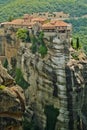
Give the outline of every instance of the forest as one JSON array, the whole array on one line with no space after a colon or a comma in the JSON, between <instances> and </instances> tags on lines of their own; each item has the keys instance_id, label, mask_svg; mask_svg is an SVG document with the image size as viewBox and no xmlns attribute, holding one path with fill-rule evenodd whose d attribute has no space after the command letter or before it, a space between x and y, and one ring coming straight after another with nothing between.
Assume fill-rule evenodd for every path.
<instances>
[{"instance_id":1,"label":"forest","mask_svg":"<svg viewBox=\"0 0 87 130\"><path fill-rule=\"evenodd\" d=\"M87 18L80 18L76 19L72 19L68 20L65 21L71 23L73 27L72 34L73 40L75 41L77 37L79 38L80 42L80 44L83 48L86 54L87 54L87 26L86 28L87 22Z\"/></svg>"},{"instance_id":2,"label":"forest","mask_svg":"<svg viewBox=\"0 0 87 130\"><path fill-rule=\"evenodd\" d=\"M30 13L30 14L34 12L55 12L64 11L64 13L69 13L70 15L70 19L66 22L72 23L73 29L73 38L79 37L80 38L80 42L84 49L87 50L86 47L87 49L87 27L84 25L87 25L87 17L83 18L83 16L87 14L87 0L80 0L82 1L74 0L32 0L34 1L30 0L14 0L16 1L8 0L0 0L0 22L8 21L11 18L15 19L16 18L22 17L24 13ZM78 19L75 19L76 18Z\"/></svg>"},{"instance_id":3,"label":"forest","mask_svg":"<svg viewBox=\"0 0 87 130\"><path fill-rule=\"evenodd\" d=\"M65 13L69 13L71 17L81 16L86 14L87 12L87 1L85 0L77 1L79 0L32 0L34 1L30 0L13 0L15 1L9 0L0 0L0 22L2 22L8 20L9 17L12 16L15 18L17 17L21 17L24 13L41 12L47 12L47 11L51 12L60 11L64 11Z\"/></svg>"}]
</instances>

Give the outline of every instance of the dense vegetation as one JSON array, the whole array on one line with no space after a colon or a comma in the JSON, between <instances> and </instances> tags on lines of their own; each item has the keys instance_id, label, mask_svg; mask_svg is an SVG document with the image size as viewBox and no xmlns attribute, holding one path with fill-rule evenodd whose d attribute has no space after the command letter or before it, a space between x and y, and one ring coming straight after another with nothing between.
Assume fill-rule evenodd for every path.
<instances>
[{"instance_id":1,"label":"dense vegetation","mask_svg":"<svg viewBox=\"0 0 87 130\"><path fill-rule=\"evenodd\" d=\"M87 25L87 18L82 18L82 16L87 14L87 0L80 0L82 1L74 0L32 0L34 1L30 0L14 0L16 1L8 0L0 0L0 22L2 22L7 20L9 21L14 18L18 17L22 17L23 15L23 14L27 13L38 12L43 12L50 11L48 12L59 11L64 11L65 13L69 13L71 17L72 18L68 21L72 23L74 29L73 32L74 35L73 36L75 40L78 36L80 39L80 41L83 46L83 47L87 53L87 37L86 33L87 31L87 27L84 26ZM79 17L79 19L72 19L76 17ZM43 46L42 46L40 50L43 50ZM34 46L35 48L35 45Z\"/></svg>"},{"instance_id":2,"label":"dense vegetation","mask_svg":"<svg viewBox=\"0 0 87 130\"><path fill-rule=\"evenodd\" d=\"M50 11L48 12L59 11L65 11L63 12L68 13L72 16L81 16L86 14L87 12L87 0L80 0L82 1L74 0L13 0L15 1L9 0L0 0L0 20L1 22L4 21L8 20L10 16L16 17L20 17L25 13L39 12L42 11L40 12L44 11L42 12Z\"/></svg>"},{"instance_id":3,"label":"dense vegetation","mask_svg":"<svg viewBox=\"0 0 87 130\"><path fill-rule=\"evenodd\" d=\"M73 31L72 29L73 33L73 41L76 42L76 39L79 38L80 45L84 48L86 55L87 53L87 26L86 28L87 22L87 18L77 18L79 19L75 19L65 20L68 22L72 24L73 26Z\"/></svg>"},{"instance_id":4,"label":"dense vegetation","mask_svg":"<svg viewBox=\"0 0 87 130\"><path fill-rule=\"evenodd\" d=\"M44 33L41 31L38 35L38 37L34 36L35 35L30 36L31 38L30 37L32 45L31 48L32 53L35 54L37 52L41 54L42 58L44 58L47 53L48 50L45 44L44 40L43 36L44 38Z\"/></svg>"},{"instance_id":5,"label":"dense vegetation","mask_svg":"<svg viewBox=\"0 0 87 130\"><path fill-rule=\"evenodd\" d=\"M24 42L29 42L30 40L29 35L29 31L26 29L21 28L19 29L18 30L16 34L18 36L16 37L22 40Z\"/></svg>"},{"instance_id":6,"label":"dense vegetation","mask_svg":"<svg viewBox=\"0 0 87 130\"><path fill-rule=\"evenodd\" d=\"M15 79L16 83L24 89L26 89L30 86L29 85L25 80L23 76L23 74L21 70L22 69L16 68L15 69Z\"/></svg>"},{"instance_id":7,"label":"dense vegetation","mask_svg":"<svg viewBox=\"0 0 87 130\"><path fill-rule=\"evenodd\" d=\"M87 22L87 18L82 18L82 16L87 14L87 0L80 0L82 1L76 0L13 0L0 0L0 22L7 21L7 20L10 21L15 18L18 17L22 17L24 13L41 12L45 12L50 11L48 12L60 11L64 11L65 13L69 13L71 18L68 20L66 21L73 24L73 44L77 42L78 44L78 37L79 39L80 46L81 44L87 54L87 26L86 28ZM45 108L45 112L47 119L46 130L53 130L55 127L55 125L59 111L52 106L46 106ZM43 40L43 34L41 33L38 38L38 40L36 37L32 37L32 48L31 46L32 53L34 53L39 52L43 58L46 53L47 55L47 49ZM12 58L11 63L13 69L9 72L15 79L16 83L20 85L24 89L26 89L29 85L24 79L21 70L18 68L16 68L16 62L14 58L13 60ZM39 129L35 123L36 122L31 121L30 123L25 119L23 123L24 130L39 130ZM29 40L31 39L28 39L27 31L25 30L21 30L20 28L17 33L18 38L22 39L24 41ZM4 67L8 68L8 62L6 59L3 65L4 65ZM78 58L76 54L73 54L73 58L78 60ZM0 89L3 89L3 86L0 86ZM80 17L77 19L75 19L75 17ZM77 50L79 47L77 43L77 45Z\"/></svg>"},{"instance_id":8,"label":"dense vegetation","mask_svg":"<svg viewBox=\"0 0 87 130\"><path fill-rule=\"evenodd\" d=\"M8 73L14 78L16 83L24 89L26 89L30 86L29 85L25 80L23 76L23 74L20 68L17 68L17 62L15 57L12 57L11 59L11 63L10 63L12 68L9 70L9 66L8 61L7 59L4 60L3 65L7 70L8 68ZM2 88L1 86L0 89Z\"/></svg>"}]
</instances>

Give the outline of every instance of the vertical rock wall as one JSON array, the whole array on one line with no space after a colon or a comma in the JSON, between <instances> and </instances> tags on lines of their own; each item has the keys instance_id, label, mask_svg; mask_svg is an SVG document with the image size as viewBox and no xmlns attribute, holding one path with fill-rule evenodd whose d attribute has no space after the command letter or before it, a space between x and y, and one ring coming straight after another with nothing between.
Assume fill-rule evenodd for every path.
<instances>
[{"instance_id":1,"label":"vertical rock wall","mask_svg":"<svg viewBox=\"0 0 87 130\"><path fill-rule=\"evenodd\" d=\"M45 111L46 106L52 106L55 108L53 109L58 109L59 113L56 118L56 124L53 130L80 130L79 128L83 127L82 126L82 116L81 112L84 100L84 90L85 86L86 76L84 76L84 66L86 66L86 59L81 61L78 60L78 61L71 59L71 56L69 50L70 46L69 41L67 41L61 42L58 38L54 38L52 43L48 42L47 41L48 50L48 54L43 59L39 54L35 54L35 55L31 53L29 48L23 47L21 47L19 52L18 53L18 66L21 67L22 71L23 71L24 77L29 84L30 82L30 86L27 90L26 93L26 97L27 101L28 111L32 111L33 113L33 119L34 117L36 123L39 126L40 130L45 130L47 126L48 119L46 114Z\"/></svg>"},{"instance_id":2,"label":"vertical rock wall","mask_svg":"<svg viewBox=\"0 0 87 130\"><path fill-rule=\"evenodd\" d=\"M13 78L7 73L6 69L2 67L1 62L0 64L0 130L23 130L22 125L22 120L25 109L25 99L24 95L23 90L22 88L15 84Z\"/></svg>"}]
</instances>

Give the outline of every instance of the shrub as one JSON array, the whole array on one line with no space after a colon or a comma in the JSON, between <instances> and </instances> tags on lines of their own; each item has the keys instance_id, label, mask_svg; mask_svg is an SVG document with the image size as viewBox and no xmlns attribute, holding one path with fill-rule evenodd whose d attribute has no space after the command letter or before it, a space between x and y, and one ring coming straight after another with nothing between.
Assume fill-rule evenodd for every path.
<instances>
[{"instance_id":1,"label":"shrub","mask_svg":"<svg viewBox=\"0 0 87 130\"><path fill-rule=\"evenodd\" d=\"M26 88L30 86L29 85L25 80L22 73L21 69L17 68L16 67L15 74L15 79L16 83L22 87L24 89L28 89Z\"/></svg>"},{"instance_id":2,"label":"shrub","mask_svg":"<svg viewBox=\"0 0 87 130\"><path fill-rule=\"evenodd\" d=\"M79 39L77 36L76 47L77 51L78 50L80 46Z\"/></svg>"},{"instance_id":3,"label":"shrub","mask_svg":"<svg viewBox=\"0 0 87 130\"><path fill-rule=\"evenodd\" d=\"M44 33L42 30L39 34L38 39L41 43L43 41Z\"/></svg>"},{"instance_id":4,"label":"shrub","mask_svg":"<svg viewBox=\"0 0 87 130\"><path fill-rule=\"evenodd\" d=\"M34 55L37 51L37 45L33 43L31 47L32 52Z\"/></svg>"},{"instance_id":5,"label":"shrub","mask_svg":"<svg viewBox=\"0 0 87 130\"><path fill-rule=\"evenodd\" d=\"M0 90L2 90L7 86L2 85L0 85Z\"/></svg>"},{"instance_id":6,"label":"shrub","mask_svg":"<svg viewBox=\"0 0 87 130\"><path fill-rule=\"evenodd\" d=\"M47 47L45 45L41 45L39 48L38 52L40 53L43 58L47 53Z\"/></svg>"},{"instance_id":7,"label":"shrub","mask_svg":"<svg viewBox=\"0 0 87 130\"><path fill-rule=\"evenodd\" d=\"M4 61L3 66L4 67L7 69L8 66L8 62L7 57Z\"/></svg>"},{"instance_id":8,"label":"shrub","mask_svg":"<svg viewBox=\"0 0 87 130\"><path fill-rule=\"evenodd\" d=\"M76 50L78 51L82 46L81 45L80 41L78 37L76 37L78 38L74 37L71 42L71 46Z\"/></svg>"},{"instance_id":9,"label":"shrub","mask_svg":"<svg viewBox=\"0 0 87 130\"><path fill-rule=\"evenodd\" d=\"M36 54L35 53L37 52L40 53L43 58L47 53L47 48L44 42L43 36L44 38L44 33L41 31L38 36L39 37L35 37L33 34L31 37L32 46L31 47L32 53Z\"/></svg>"},{"instance_id":10,"label":"shrub","mask_svg":"<svg viewBox=\"0 0 87 130\"><path fill-rule=\"evenodd\" d=\"M24 42L26 42L30 40L29 35L29 33L27 29L20 28L22 29L18 29L17 34L16 32L17 37L23 41Z\"/></svg>"},{"instance_id":11,"label":"shrub","mask_svg":"<svg viewBox=\"0 0 87 130\"><path fill-rule=\"evenodd\" d=\"M10 22L15 19L14 18L13 16L9 16L8 21L9 22Z\"/></svg>"},{"instance_id":12,"label":"shrub","mask_svg":"<svg viewBox=\"0 0 87 130\"><path fill-rule=\"evenodd\" d=\"M73 53L72 56L75 60L79 60L78 55L75 53Z\"/></svg>"}]
</instances>

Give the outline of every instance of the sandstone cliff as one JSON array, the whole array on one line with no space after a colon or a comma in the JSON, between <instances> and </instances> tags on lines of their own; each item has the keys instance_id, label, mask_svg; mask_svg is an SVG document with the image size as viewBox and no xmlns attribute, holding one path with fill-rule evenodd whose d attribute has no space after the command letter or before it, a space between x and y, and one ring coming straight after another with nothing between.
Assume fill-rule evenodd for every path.
<instances>
[{"instance_id":1,"label":"sandstone cliff","mask_svg":"<svg viewBox=\"0 0 87 130\"><path fill-rule=\"evenodd\" d=\"M86 102L86 100L84 100L84 95L86 96L84 92L86 88L87 80L86 82L87 74L87 60L85 56L86 55L80 55L83 53L79 52L78 57L78 59L73 59L72 54L76 52L72 48L70 51L70 45L69 41L67 41L61 42L58 38L54 38L51 42L46 41L46 43L48 47L48 54L43 59L39 54L35 54L35 55L31 53L29 48L23 47L21 47L18 53L18 66L21 67L22 71L23 71L24 77L26 80L30 85L26 92L27 106L30 106L26 109L31 113L33 113L33 120L34 118L36 124L38 124L40 130L86 130L85 122L86 118L84 119L83 111L82 110L83 106Z\"/></svg>"},{"instance_id":2,"label":"sandstone cliff","mask_svg":"<svg viewBox=\"0 0 87 130\"><path fill-rule=\"evenodd\" d=\"M7 73L6 69L3 68L0 62L0 130L22 130L22 120L23 114L25 110L25 99L24 94L22 88L15 84L15 83L12 77Z\"/></svg>"}]
</instances>

